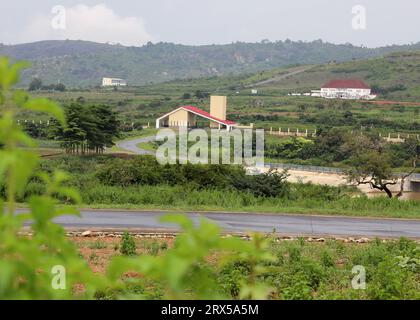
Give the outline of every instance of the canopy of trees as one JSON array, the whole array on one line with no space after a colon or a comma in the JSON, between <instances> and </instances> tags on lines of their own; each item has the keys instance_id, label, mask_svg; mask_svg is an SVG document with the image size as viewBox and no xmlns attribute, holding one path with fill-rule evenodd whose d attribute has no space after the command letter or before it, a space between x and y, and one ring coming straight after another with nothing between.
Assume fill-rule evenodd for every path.
<instances>
[{"instance_id":1,"label":"canopy of trees","mask_svg":"<svg viewBox=\"0 0 420 320\"><path fill-rule=\"evenodd\" d=\"M41 79L37 78L33 78L29 85L28 91L46 90L53 91L58 91L62 92L66 91L66 87L64 84L60 83L55 84L43 85L43 83Z\"/></svg>"},{"instance_id":2,"label":"canopy of trees","mask_svg":"<svg viewBox=\"0 0 420 320\"><path fill-rule=\"evenodd\" d=\"M63 145L67 153L79 153L83 154L90 153L102 153L106 147L114 146L113 139L119 136L119 121L117 120L116 113L112 111L110 107L101 105L88 106L77 104L72 104L66 108L65 113L67 121L67 126L65 129L55 120L50 121L49 137L58 140L63 141Z\"/></svg>"},{"instance_id":3,"label":"canopy of trees","mask_svg":"<svg viewBox=\"0 0 420 320\"><path fill-rule=\"evenodd\" d=\"M385 192L390 199L394 196L389 186L399 185L399 192L394 195L398 198L403 196L405 180L417 169L417 161L420 155L420 142L415 139L407 139L403 144L397 145L386 145L379 139L373 139L370 137L364 137L362 141L355 141L352 146L349 146L349 150L352 150L352 157L348 160L351 167L348 173L348 180L357 184L357 185L366 184L374 189ZM397 174L392 168L396 161L401 161L401 165L406 161L411 162L412 168L408 173L401 174Z\"/></svg>"}]
</instances>

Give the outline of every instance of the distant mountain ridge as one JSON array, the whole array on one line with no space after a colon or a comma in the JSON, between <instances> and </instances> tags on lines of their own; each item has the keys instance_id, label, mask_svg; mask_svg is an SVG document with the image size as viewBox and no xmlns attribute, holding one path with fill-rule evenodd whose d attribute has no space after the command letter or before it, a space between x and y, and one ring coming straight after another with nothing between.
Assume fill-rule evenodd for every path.
<instances>
[{"instance_id":1,"label":"distant mountain ridge","mask_svg":"<svg viewBox=\"0 0 420 320\"><path fill-rule=\"evenodd\" d=\"M320 64L332 61L340 62L381 56L387 53L399 51L408 51L420 49L420 43L410 45L381 47L374 49L354 46L350 44L337 45L320 41L306 42L296 42L288 40L275 42L247 43L240 42L223 45L188 46L168 43L148 44L142 47L130 47L74 40L55 40L8 46L0 45L0 55L10 56L15 59L32 61L32 68L23 72L21 85L26 86L33 77L38 77L45 83L55 83L60 82L69 87L83 87L100 85L102 77L116 77L126 79L130 85L142 85L152 82L157 83L177 79L183 79L249 73L291 65L302 64Z\"/></svg>"}]
</instances>

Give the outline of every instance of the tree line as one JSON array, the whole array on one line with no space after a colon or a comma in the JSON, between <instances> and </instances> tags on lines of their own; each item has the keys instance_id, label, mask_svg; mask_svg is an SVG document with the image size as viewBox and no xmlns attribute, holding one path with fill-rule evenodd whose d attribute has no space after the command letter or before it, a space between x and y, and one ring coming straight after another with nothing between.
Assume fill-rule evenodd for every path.
<instances>
[{"instance_id":1,"label":"tree line","mask_svg":"<svg viewBox=\"0 0 420 320\"><path fill-rule=\"evenodd\" d=\"M47 85L43 84L42 80L38 78L33 78L29 86L28 90L31 91L45 90L54 91L58 91L62 92L66 91L66 87L65 85L61 83L53 84L49 84Z\"/></svg>"},{"instance_id":2,"label":"tree line","mask_svg":"<svg viewBox=\"0 0 420 320\"><path fill-rule=\"evenodd\" d=\"M48 137L62 142L62 146L66 151L66 153L75 154L102 154L105 148L113 146L113 142L114 138L119 137L120 131L119 132L120 124L115 112L111 110L111 107L103 105L97 105L87 106L74 103L70 105L65 109L65 114L68 125L64 128L56 119L51 119L48 129Z\"/></svg>"},{"instance_id":3,"label":"tree line","mask_svg":"<svg viewBox=\"0 0 420 320\"><path fill-rule=\"evenodd\" d=\"M328 126L318 127L315 137L311 138L293 137L275 142L267 142L265 148L266 156L273 159L282 159L302 164L321 165L319 166L335 164L348 169L347 175L350 183L357 185L367 184L374 189L385 192L389 198L393 197L390 187L399 185L400 189L395 197L402 197L404 190L404 182L409 176L417 171L418 163L420 156L420 142L415 138L407 138L403 143L395 144L389 143L384 140L374 131L355 135L343 129ZM409 171L403 175L395 173L402 169Z\"/></svg>"}]
</instances>

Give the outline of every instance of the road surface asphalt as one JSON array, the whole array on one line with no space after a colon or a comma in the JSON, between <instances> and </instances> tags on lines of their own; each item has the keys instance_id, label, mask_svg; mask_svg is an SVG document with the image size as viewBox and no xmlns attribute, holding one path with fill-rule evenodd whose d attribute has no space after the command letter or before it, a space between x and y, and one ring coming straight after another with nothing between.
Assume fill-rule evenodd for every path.
<instances>
[{"instance_id":1,"label":"road surface asphalt","mask_svg":"<svg viewBox=\"0 0 420 320\"><path fill-rule=\"evenodd\" d=\"M186 214L197 223L202 216L219 225L224 232L237 233L260 232L267 233L275 231L281 234L303 236L336 236L389 237L394 238L401 237L420 238L420 220L415 220L343 217L335 216L322 216L275 214L227 213L212 213L208 212L198 213L191 212ZM93 229L97 230L120 229L133 229L145 231L178 231L177 226L160 222L159 218L168 213L166 212L110 210L81 210L81 217L66 216L55 219L66 228L77 229ZM138 144L153 141L156 136L150 136L128 141L121 141L117 143L118 147L136 154L153 154L152 151L144 150L137 147Z\"/></svg>"},{"instance_id":2,"label":"road surface asphalt","mask_svg":"<svg viewBox=\"0 0 420 320\"><path fill-rule=\"evenodd\" d=\"M123 150L131 152L135 154L144 155L153 155L154 153L153 151L145 150L138 147L136 146L140 143L144 143L151 142L155 140L155 136L147 136L149 137L145 137L132 140L122 141L117 141L116 146Z\"/></svg>"},{"instance_id":3,"label":"road surface asphalt","mask_svg":"<svg viewBox=\"0 0 420 320\"><path fill-rule=\"evenodd\" d=\"M328 216L295 215L279 214L231 213L217 213L203 212L197 213L191 212L186 214L197 224L202 216L206 218L220 226L223 232L234 233L241 233L256 232L269 233L275 231L280 234L302 236L341 236L349 237L353 236L370 237L387 237L396 238L401 237L420 238L420 220L389 219ZM68 229L101 230L113 229L118 230L139 230L147 232L162 231L170 232L179 230L176 225L162 223L158 220L168 212L154 211L96 210L85 209L81 211L81 217L71 216L58 217L55 221Z\"/></svg>"}]
</instances>

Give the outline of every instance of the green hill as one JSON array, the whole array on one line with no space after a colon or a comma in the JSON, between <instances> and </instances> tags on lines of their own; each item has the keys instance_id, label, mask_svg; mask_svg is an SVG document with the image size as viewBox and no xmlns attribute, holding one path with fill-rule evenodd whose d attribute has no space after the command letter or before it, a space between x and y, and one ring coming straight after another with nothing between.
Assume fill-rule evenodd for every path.
<instances>
[{"instance_id":1,"label":"green hill","mask_svg":"<svg viewBox=\"0 0 420 320\"><path fill-rule=\"evenodd\" d=\"M267 92L278 92L279 90L285 92L296 91L300 92L318 88L327 81L336 78L351 78L362 79L371 86L374 92L378 94L380 99L387 99L407 101L420 100L420 51L413 51L388 54L383 57L347 62L336 64L327 64L315 66L301 73L276 81L271 82L261 86ZM260 73L258 77L263 79L265 78L269 79L275 77L277 71L273 71ZM253 79L246 79L248 82Z\"/></svg>"},{"instance_id":2,"label":"green hill","mask_svg":"<svg viewBox=\"0 0 420 320\"><path fill-rule=\"evenodd\" d=\"M390 53L382 57L336 63L331 63L316 65L286 67L246 74L232 76L212 77L171 81L166 83L145 86L140 89L142 93L173 94L200 90L206 92L217 92L227 94L238 92L249 95L252 88L258 89L260 95L284 95L291 92L307 92L313 89L318 89L329 80L337 78L351 78L362 79L372 87L373 91L379 95L379 99L385 99L405 101L420 101L420 50L414 51Z\"/></svg>"},{"instance_id":3,"label":"green hill","mask_svg":"<svg viewBox=\"0 0 420 320\"><path fill-rule=\"evenodd\" d=\"M250 73L293 65L320 64L332 61L341 62L380 56L386 53L404 50L420 49L420 44L401 46L393 46L371 49L354 46L350 44L338 45L327 43L321 41L307 42L280 41L276 42L248 43L235 43L224 45L187 46L167 43L149 44L142 47L127 47L119 45L98 44L92 42L67 40L63 41L47 41L9 46L0 45L0 55L6 55L18 59L24 59L32 62L33 66L23 74L21 85L27 85L35 75L42 79L44 83L54 83L61 82L70 87L99 86L102 76L126 78L131 85L141 85L180 79L233 75Z\"/></svg>"}]
</instances>

